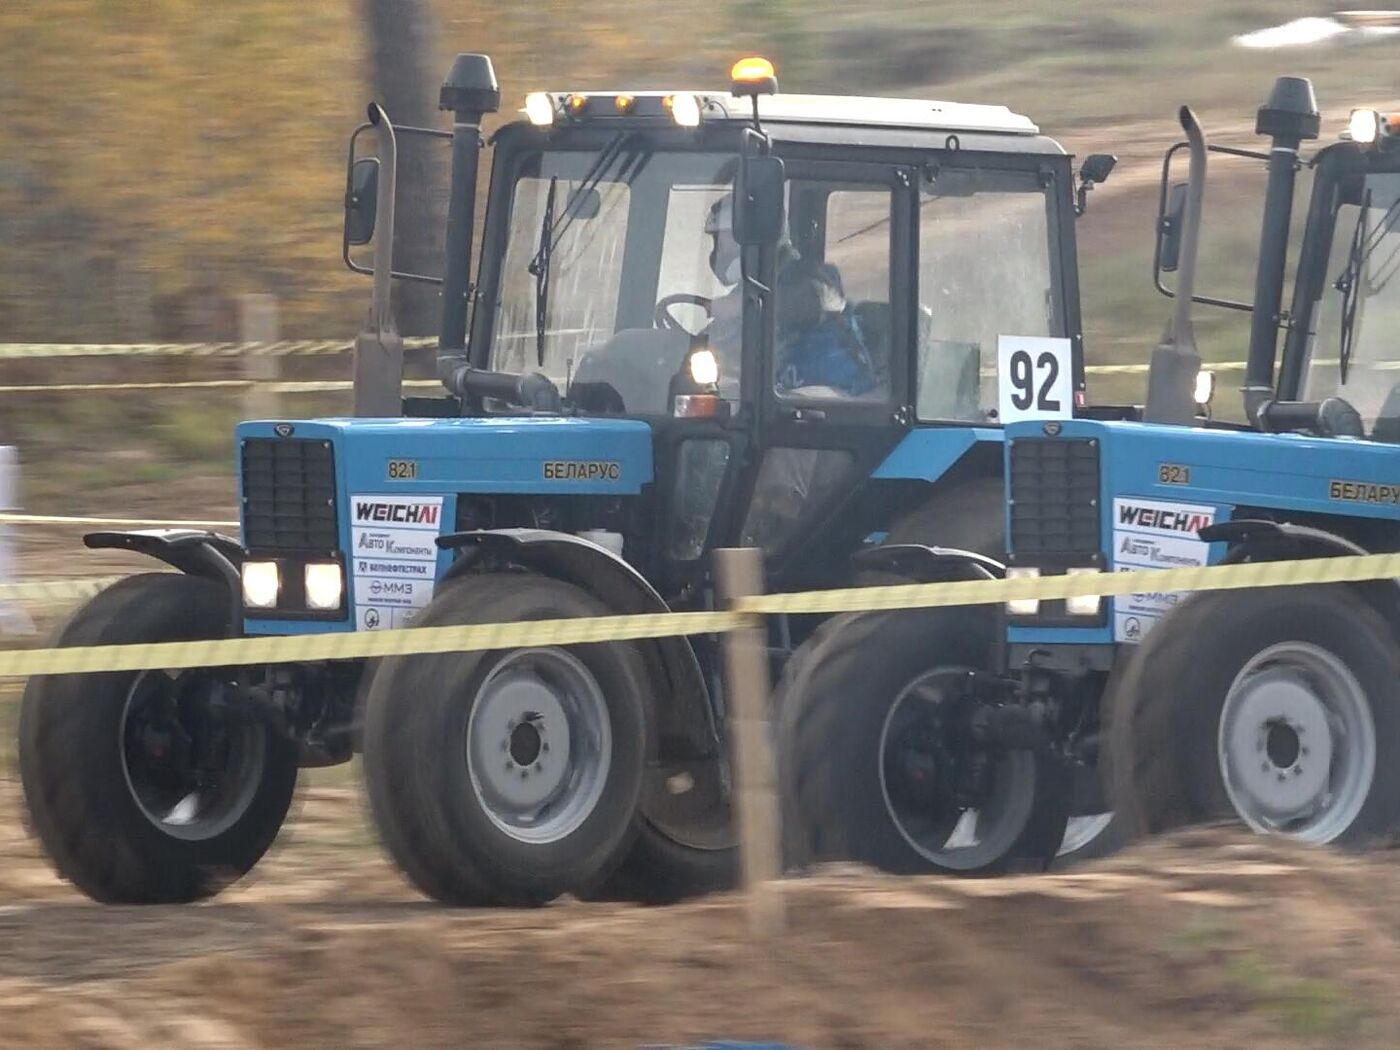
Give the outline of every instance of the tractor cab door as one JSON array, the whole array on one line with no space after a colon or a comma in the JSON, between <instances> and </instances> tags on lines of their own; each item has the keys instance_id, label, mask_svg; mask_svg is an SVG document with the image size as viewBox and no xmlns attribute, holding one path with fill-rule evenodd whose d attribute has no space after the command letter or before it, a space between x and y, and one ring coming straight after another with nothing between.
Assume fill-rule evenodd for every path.
<instances>
[{"instance_id":1,"label":"tractor cab door","mask_svg":"<svg viewBox=\"0 0 1400 1050\"><path fill-rule=\"evenodd\" d=\"M745 486L733 506L730 543L763 548L775 587L811 578L810 566L846 565L846 556L861 537L861 493L869 476L906 432L910 399L910 354L913 307L909 291L914 170L895 166L791 159L787 163L787 234L774 255L755 392L758 424Z\"/></svg>"}]
</instances>

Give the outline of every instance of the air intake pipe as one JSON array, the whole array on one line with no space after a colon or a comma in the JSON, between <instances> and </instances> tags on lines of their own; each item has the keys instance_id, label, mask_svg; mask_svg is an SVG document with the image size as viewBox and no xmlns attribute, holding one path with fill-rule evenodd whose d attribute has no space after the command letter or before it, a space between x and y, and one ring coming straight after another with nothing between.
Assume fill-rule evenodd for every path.
<instances>
[{"instance_id":1,"label":"air intake pipe","mask_svg":"<svg viewBox=\"0 0 1400 1050\"><path fill-rule=\"evenodd\" d=\"M1190 161L1179 261L1179 273L1173 315L1162 341L1153 351L1150 360L1144 419L1156 423L1190 425L1195 421L1197 410L1194 395L1195 384L1201 362L1196 346L1191 316L1205 188L1208 149L1201 125L1189 107L1182 106L1179 112L1179 119L1188 139Z\"/></svg>"}]
</instances>

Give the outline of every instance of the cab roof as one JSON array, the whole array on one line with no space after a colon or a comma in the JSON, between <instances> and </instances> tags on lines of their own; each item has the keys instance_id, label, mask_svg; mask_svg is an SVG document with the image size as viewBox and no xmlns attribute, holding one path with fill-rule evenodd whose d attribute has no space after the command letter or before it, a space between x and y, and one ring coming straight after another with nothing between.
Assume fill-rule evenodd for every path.
<instances>
[{"instance_id":1,"label":"cab roof","mask_svg":"<svg viewBox=\"0 0 1400 1050\"><path fill-rule=\"evenodd\" d=\"M1039 128L1030 119L1003 106L914 99L815 94L779 94L758 96L758 110L761 120L777 124L817 124L959 132L978 132L1030 136L1039 135ZM557 104L571 95L610 101L622 95L637 100L636 115L645 110L656 111L662 99L673 94L692 94L700 101L704 121L744 121L752 119L752 99L731 94L699 91L679 92L566 91L548 93ZM598 116L599 122L618 119L612 113Z\"/></svg>"}]
</instances>

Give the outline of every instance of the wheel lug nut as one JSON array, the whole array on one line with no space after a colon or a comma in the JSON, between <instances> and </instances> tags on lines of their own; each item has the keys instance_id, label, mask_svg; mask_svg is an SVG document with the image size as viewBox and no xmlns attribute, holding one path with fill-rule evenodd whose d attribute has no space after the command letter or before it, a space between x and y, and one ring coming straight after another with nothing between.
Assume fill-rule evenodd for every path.
<instances>
[{"instance_id":1,"label":"wheel lug nut","mask_svg":"<svg viewBox=\"0 0 1400 1050\"><path fill-rule=\"evenodd\" d=\"M506 759L505 766L506 770L512 770L516 767L512 760Z\"/></svg>"},{"instance_id":2,"label":"wheel lug nut","mask_svg":"<svg viewBox=\"0 0 1400 1050\"><path fill-rule=\"evenodd\" d=\"M520 773L521 780L527 779L529 775L529 771L522 769Z\"/></svg>"},{"instance_id":3,"label":"wheel lug nut","mask_svg":"<svg viewBox=\"0 0 1400 1050\"><path fill-rule=\"evenodd\" d=\"M542 771L542 764L537 761L533 767L534 771L538 772Z\"/></svg>"},{"instance_id":4,"label":"wheel lug nut","mask_svg":"<svg viewBox=\"0 0 1400 1050\"><path fill-rule=\"evenodd\" d=\"M549 743L545 742L541 744L541 752L548 752L550 749Z\"/></svg>"}]
</instances>

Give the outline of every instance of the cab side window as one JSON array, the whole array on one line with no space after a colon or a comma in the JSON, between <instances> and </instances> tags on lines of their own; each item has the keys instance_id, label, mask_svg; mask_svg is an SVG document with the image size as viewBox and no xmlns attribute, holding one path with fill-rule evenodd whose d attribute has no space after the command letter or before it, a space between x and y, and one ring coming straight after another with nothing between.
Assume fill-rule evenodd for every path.
<instances>
[{"instance_id":1,"label":"cab side window","mask_svg":"<svg viewBox=\"0 0 1400 1050\"><path fill-rule=\"evenodd\" d=\"M780 247L775 288L774 388L780 398L883 400L890 396L891 313L890 250L892 194L886 187L796 179L789 184L789 241Z\"/></svg>"},{"instance_id":2,"label":"cab side window","mask_svg":"<svg viewBox=\"0 0 1400 1050\"><path fill-rule=\"evenodd\" d=\"M1037 173L970 169L942 169L922 186L919 205L919 256L916 409L920 420L994 421L997 402L996 360L998 335L1041 336L1063 335L1064 320L1059 314L1056 265L1051 236L1051 200Z\"/></svg>"}]
</instances>

